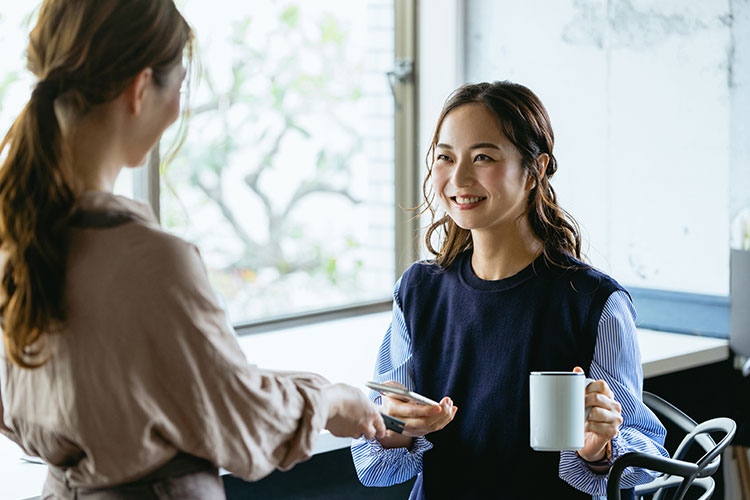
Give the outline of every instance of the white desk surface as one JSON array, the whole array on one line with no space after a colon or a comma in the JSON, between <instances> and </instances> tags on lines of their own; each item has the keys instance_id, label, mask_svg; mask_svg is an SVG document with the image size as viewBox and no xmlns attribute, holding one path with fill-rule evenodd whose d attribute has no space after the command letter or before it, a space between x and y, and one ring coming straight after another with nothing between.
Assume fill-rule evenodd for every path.
<instances>
[{"instance_id":1,"label":"white desk surface","mask_svg":"<svg viewBox=\"0 0 750 500\"><path fill-rule=\"evenodd\" d=\"M377 349L390 319L388 312L293 328L277 332L241 337L240 343L249 361L264 368L304 370L318 372L333 382L344 382L364 390L364 382L371 377ZM645 377L657 376L724 360L729 356L728 340L644 330L639 330L639 340ZM0 436L0 500L16 500L39 496L46 476L46 466L22 462L20 449L7 438ZM316 447L316 453L347 447L351 440L333 437L327 431L322 434Z\"/></svg>"},{"instance_id":2,"label":"white desk surface","mask_svg":"<svg viewBox=\"0 0 750 500\"><path fill-rule=\"evenodd\" d=\"M730 355L728 339L711 338L639 329L639 342L642 359L643 373L645 378L657 376L719 362L727 359Z\"/></svg>"}]
</instances>

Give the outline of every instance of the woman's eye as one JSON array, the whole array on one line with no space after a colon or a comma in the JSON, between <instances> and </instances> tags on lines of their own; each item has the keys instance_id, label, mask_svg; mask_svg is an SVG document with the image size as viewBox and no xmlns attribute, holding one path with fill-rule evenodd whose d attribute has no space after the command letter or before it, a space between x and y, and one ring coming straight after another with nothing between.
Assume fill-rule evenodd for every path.
<instances>
[{"instance_id":1,"label":"woman's eye","mask_svg":"<svg viewBox=\"0 0 750 500\"><path fill-rule=\"evenodd\" d=\"M440 154L435 158L439 161L450 161L450 159L447 155L443 154Z\"/></svg>"},{"instance_id":2,"label":"woman's eye","mask_svg":"<svg viewBox=\"0 0 750 500\"><path fill-rule=\"evenodd\" d=\"M480 154L475 157L475 161L492 161L492 158L484 154Z\"/></svg>"}]
</instances>

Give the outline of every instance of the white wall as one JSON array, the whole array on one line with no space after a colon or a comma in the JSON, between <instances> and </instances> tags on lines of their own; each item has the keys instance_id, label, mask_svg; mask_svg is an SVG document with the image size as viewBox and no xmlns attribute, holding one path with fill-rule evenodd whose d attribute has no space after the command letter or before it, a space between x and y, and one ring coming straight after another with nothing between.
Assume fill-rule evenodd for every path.
<instances>
[{"instance_id":1,"label":"white wall","mask_svg":"<svg viewBox=\"0 0 750 500\"><path fill-rule=\"evenodd\" d=\"M739 215L744 212L745 216L750 216L750 3L746 0L729 0L732 18L732 33L730 49L731 56L730 87L731 118L730 123L730 200L729 207L735 239L734 244L740 247L742 236Z\"/></svg>"}]
</instances>

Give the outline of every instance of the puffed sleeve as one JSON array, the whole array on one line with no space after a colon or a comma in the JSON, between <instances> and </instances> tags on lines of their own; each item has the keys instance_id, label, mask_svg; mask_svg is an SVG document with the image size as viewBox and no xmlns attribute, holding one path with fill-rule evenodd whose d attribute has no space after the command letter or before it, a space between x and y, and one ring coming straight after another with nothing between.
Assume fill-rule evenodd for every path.
<instances>
[{"instance_id":1,"label":"puffed sleeve","mask_svg":"<svg viewBox=\"0 0 750 500\"><path fill-rule=\"evenodd\" d=\"M623 422L611 443L612 461L630 450L665 457L669 456L663 446L666 430L659 420L642 401L643 378L635 319L636 315L634 307L627 293L619 291L612 294L605 303L599 323L597 339L589 376L606 381L618 402L622 405ZM559 465L559 477L580 490L596 496L606 495L607 476L593 471L573 451L562 451ZM629 467L623 472L622 483L624 489L649 482L661 473L645 469Z\"/></svg>"},{"instance_id":2,"label":"puffed sleeve","mask_svg":"<svg viewBox=\"0 0 750 500\"><path fill-rule=\"evenodd\" d=\"M284 470L311 456L314 444L327 419L327 406L321 391L322 379L313 375L297 374L286 376L265 371L247 362L210 285L204 265L196 248L175 237L164 235L157 246L151 245L141 253L135 248L129 264L122 267L117 279L122 280L129 304L125 309L135 320L133 343L145 346L128 383L137 386L138 403L149 416L150 424L146 430L153 439L164 440L184 452L207 459L241 477L250 480L261 478L277 468Z\"/></svg>"}]
</instances>

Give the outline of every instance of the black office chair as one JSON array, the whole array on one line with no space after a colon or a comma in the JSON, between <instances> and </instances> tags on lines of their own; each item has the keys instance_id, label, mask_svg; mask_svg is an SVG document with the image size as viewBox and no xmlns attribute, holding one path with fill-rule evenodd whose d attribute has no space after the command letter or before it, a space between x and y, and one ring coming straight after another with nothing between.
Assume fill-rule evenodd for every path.
<instances>
[{"instance_id":1,"label":"black office chair","mask_svg":"<svg viewBox=\"0 0 750 500\"><path fill-rule=\"evenodd\" d=\"M653 500L659 500L668 489L676 488L672 497L675 500L682 500L691 486L700 487L704 492L698 500L708 500L713 493L715 485L711 477L719 467L721 453L731 441L736 431L736 424L732 419L724 417L714 418L699 424L675 407L656 395L644 391L642 401L660 418L669 421L687 433L670 459L638 452L626 453L616 460L609 472L607 491L609 500L620 500L620 482L623 471L628 467L637 467L665 473L649 483L635 487L635 497L654 494ZM687 451L694 443L698 444L705 453L696 463L683 460ZM717 444L710 435L713 432L721 432L725 435Z\"/></svg>"}]
</instances>

